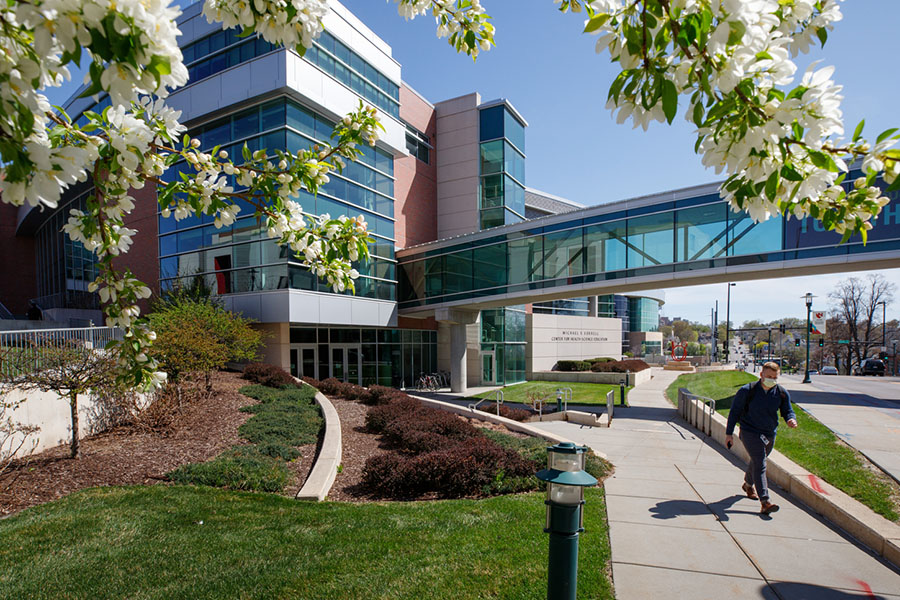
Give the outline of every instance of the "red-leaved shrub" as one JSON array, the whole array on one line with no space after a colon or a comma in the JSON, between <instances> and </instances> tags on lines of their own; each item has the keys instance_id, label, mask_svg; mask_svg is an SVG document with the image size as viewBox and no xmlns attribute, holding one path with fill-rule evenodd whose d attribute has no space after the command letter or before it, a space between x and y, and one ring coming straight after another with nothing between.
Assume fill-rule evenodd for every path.
<instances>
[{"instance_id":1,"label":"red-leaved shrub","mask_svg":"<svg viewBox=\"0 0 900 600\"><path fill-rule=\"evenodd\" d=\"M638 359L628 359L624 360L611 362L600 362L596 363L591 366L591 371L596 372L612 372L616 373L637 372L650 368L648 364L642 360Z\"/></svg>"},{"instance_id":2,"label":"red-leaved shrub","mask_svg":"<svg viewBox=\"0 0 900 600\"><path fill-rule=\"evenodd\" d=\"M501 403L500 408L499 416L522 422L527 420L533 415L530 411L523 409L511 408ZM497 410L496 405L484 404L478 407L479 410L493 414L497 414Z\"/></svg>"},{"instance_id":3,"label":"red-leaved shrub","mask_svg":"<svg viewBox=\"0 0 900 600\"><path fill-rule=\"evenodd\" d=\"M242 377L255 383L274 388L281 388L285 386L295 387L297 385L294 379L288 372L277 366L264 363L251 363L245 366Z\"/></svg>"}]
</instances>

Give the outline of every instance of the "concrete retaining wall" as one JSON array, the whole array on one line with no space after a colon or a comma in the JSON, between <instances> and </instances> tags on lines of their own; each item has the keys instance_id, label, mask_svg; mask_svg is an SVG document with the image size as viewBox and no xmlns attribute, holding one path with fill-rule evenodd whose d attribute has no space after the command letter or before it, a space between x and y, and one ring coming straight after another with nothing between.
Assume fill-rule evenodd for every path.
<instances>
[{"instance_id":1,"label":"concrete retaining wall","mask_svg":"<svg viewBox=\"0 0 900 600\"><path fill-rule=\"evenodd\" d=\"M315 398L322 412L326 424L321 446L315 458L315 463L305 483L296 496L297 500L321 501L325 499L335 481L342 458L342 437L341 426L338 414L328 398L318 391Z\"/></svg>"},{"instance_id":2,"label":"concrete retaining wall","mask_svg":"<svg viewBox=\"0 0 900 600\"><path fill-rule=\"evenodd\" d=\"M530 381L539 381L562 382L618 384L625 378L628 386L636 386L651 381L651 369L645 369L639 372L629 373L600 373L588 371L583 372L549 371L538 371L526 373L526 379Z\"/></svg>"},{"instance_id":3,"label":"concrete retaining wall","mask_svg":"<svg viewBox=\"0 0 900 600\"><path fill-rule=\"evenodd\" d=\"M900 527L874 512L864 505L795 463L776 450L769 455L767 466L767 478L814 511L844 530L866 546L900 568ZM724 446L727 421L723 416L709 411L702 402L687 396L679 390L678 411L680 416L719 443ZM734 436L732 452L745 462L749 462L749 456L738 437Z\"/></svg>"},{"instance_id":4,"label":"concrete retaining wall","mask_svg":"<svg viewBox=\"0 0 900 600\"><path fill-rule=\"evenodd\" d=\"M0 414L0 418L10 417L15 422L41 428L38 432L29 436L16 455L23 456L31 452L39 452L71 441L71 413L68 401L54 392L27 391L13 389L3 394L4 403L15 404L21 401L17 408ZM97 433L102 430L105 423L102 412L90 395L79 395L79 436L85 436ZM19 445L22 436L18 436L0 447L0 456L6 456L11 450Z\"/></svg>"}]
</instances>

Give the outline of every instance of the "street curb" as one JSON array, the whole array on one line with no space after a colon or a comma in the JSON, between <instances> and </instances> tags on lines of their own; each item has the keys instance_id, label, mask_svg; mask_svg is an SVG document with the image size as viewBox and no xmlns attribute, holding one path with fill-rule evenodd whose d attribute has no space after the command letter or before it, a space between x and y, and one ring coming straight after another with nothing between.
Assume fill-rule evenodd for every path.
<instances>
[{"instance_id":1,"label":"street curb","mask_svg":"<svg viewBox=\"0 0 900 600\"><path fill-rule=\"evenodd\" d=\"M813 511L842 529L861 543L894 565L900 568L900 526L886 519L858 501L813 474L775 450L769 455L767 463L767 478ZM701 402L679 396L679 416L691 425L698 428L724 447L727 420L717 413L710 415ZM748 463L748 454L737 436L730 451L744 462Z\"/></svg>"},{"instance_id":2,"label":"street curb","mask_svg":"<svg viewBox=\"0 0 900 600\"><path fill-rule=\"evenodd\" d=\"M341 462L342 452L342 437L340 421L337 411L327 397L317 390L315 398L321 409L326 424L321 447L315 459L314 465L306 481L296 496L297 500L320 501L324 500L334 483Z\"/></svg>"},{"instance_id":3,"label":"street curb","mask_svg":"<svg viewBox=\"0 0 900 600\"><path fill-rule=\"evenodd\" d=\"M540 429L524 423L482 411L451 403L416 396L412 396L427 405L464 416L504 425L509 429L545 439L555 443L574 443L572 440ZM603 453L594 450L595 454L606 460L607 456Z\"/></svg>"}]
</instances>

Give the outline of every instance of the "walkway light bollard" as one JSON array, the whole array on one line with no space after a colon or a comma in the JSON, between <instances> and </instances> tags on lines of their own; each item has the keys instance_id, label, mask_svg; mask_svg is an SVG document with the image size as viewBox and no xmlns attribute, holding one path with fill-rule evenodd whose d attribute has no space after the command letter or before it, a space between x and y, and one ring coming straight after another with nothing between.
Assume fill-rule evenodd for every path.
<instances>
[{"instance_id":1,"label":"walkway light bollard","mask_svg":"<svg viewBox=\"0 0 900 600\"><path fill-rule=\"evenodd\" d=\"M620 383L620 401L623 407L627 407L626 398L626 380L622 380Z\"/></svg>"},{"instance_id":2,"label":"walkway light bollard","mask_svg":"<svg viewBox=\"0 0 900 600\"><path fill-rule=\"evenodd\" d=\"M569 441L548 448L548 468L540 471L535 475L542 481L547 482L546 517L545 533L549 533L548 579L547 600L576 600L579 534L584 531L583 522L584 488L596 485L598 481L584 470L587 447L577 446Z\"/></svg>"},{"instance_id":3,"label":"walkway light bollard","mask_svg":"<svg viewBox=\"0 0 900 600\"><path fill-rule=\"evenodd\" d=\"M563 391L561 388L557 388L556 392L557 412L562 412L563 408Z\"/></svg>"}]
</instances>

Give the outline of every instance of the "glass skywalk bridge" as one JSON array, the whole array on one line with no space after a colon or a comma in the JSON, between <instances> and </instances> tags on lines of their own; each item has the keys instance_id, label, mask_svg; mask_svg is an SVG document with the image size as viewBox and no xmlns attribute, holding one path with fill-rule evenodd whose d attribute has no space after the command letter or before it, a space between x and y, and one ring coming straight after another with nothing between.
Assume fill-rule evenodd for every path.
<instances>
[{"instance_id":1,"label":"glass skywalk bridge","mask_svg":"<svg viewBox=\"0 0 900 600\"><path fill-rule=\"evenodd\" d=\"M563 298L721 282L900 267L900 193L891 193L892 201L878 218L865 246L858 236L841 245L839 235L824 230L815 219L775 218L756 224L744 213L734 213L720 197L715 183L592 207L397 250L399 273L399 306L401 314L433 313L438 308L480 309Z\"/></svg>"}]
</instances>

